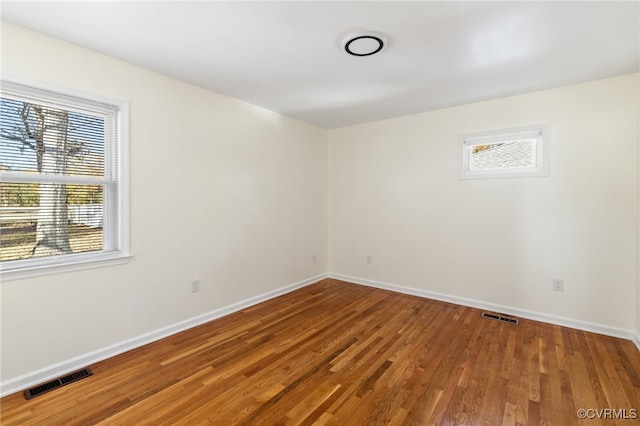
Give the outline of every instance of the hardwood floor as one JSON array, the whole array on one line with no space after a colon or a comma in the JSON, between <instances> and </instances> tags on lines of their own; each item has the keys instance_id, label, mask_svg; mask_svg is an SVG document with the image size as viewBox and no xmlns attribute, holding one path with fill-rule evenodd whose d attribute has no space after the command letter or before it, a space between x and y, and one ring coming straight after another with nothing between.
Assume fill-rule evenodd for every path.
<instances>
[{"instance_id":1,"label":"hardwood floor","mask_svg":"<svg viewBox=\"0 0 640 426\"><path fill-rule=\"evenodd\" d=\"M232 424L431 425L435 424L496 425L640 424L640 367L640 351L629 341L522 319L518 325L482 318L479 310L329 279L91 366L95 375L27 401L20 392L0 400L2 425L47 425ZM578 418L578 409L588 410L586 421Z\"/></svg>"}]
</instances>

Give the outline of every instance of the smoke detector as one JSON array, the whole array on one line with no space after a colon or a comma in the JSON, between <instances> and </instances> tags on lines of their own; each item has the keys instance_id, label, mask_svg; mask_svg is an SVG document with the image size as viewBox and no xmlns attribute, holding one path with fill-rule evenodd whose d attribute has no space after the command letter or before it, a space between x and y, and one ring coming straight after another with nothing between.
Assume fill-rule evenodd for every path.
<instances>
[{"instance_id":1,"label":"smoke detector","mask_svg":"<svg viewBox=\"0 0 640 426\"><path fill-rule=\"evenodd\" d=\"M343 44L343 49L350 55L363 57L364 56L370 56L378 53L382 51L386 44L385 38L382 34L371 32L365 32L353 34L344 39Z\"/></svg>"}]
</instances>

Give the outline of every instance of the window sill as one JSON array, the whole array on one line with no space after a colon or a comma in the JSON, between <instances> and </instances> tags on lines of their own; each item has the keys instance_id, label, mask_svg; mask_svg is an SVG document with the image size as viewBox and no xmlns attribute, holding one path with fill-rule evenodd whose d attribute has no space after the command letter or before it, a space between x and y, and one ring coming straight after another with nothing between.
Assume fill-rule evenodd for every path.
<instances>
[{"instance_id":1,"label":"window sill","mask_svg":"<svg viewBox=\"0 0 640 426\"><path fill-rule=\"evenodd\" d=\"M539 170L535 169L533 170L514 170L475 172L467 172L459 176L459 180L487 179L506 178L544 177L550 176L549 170Z\"/></svg>"},{"instance_id":2,"label":"window sill","mask_svg":"<svg viewBox=\"0 0 640 426\"><path fill-rule=\"evenodd\" d=\"M117 265L127 264L133 256L126 254L118 254L116 255L96 257L89 259L78 259L70 260L66 262L49 265L43 265L4 270L0 270L0 279L2 282L36 277L49 275L53 274L71 272Z\"/></svg>"}]
</instances>

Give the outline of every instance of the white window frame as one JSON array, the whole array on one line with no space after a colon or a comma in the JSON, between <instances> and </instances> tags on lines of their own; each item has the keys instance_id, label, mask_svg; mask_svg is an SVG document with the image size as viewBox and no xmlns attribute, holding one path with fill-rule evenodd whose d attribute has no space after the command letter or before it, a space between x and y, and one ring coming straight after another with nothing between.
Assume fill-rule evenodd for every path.
<instances>
[{"instance_id":1,"label":"white window frame","mask_svg":"<svg viewBox=\"0 0 640 426\"><path fill-rule=\"evenodd\" d=\"M0 278L4 281L52 274L127 263L131 257L129 253L129 143L128 138L129 130L129 105L127 101L116 100L84 93L73 93L66 89L53 88L14 79L0 81L0 94L5 97L73 111L83 112L89 110L100 110L101 106L115 110L114 119L112 124L115 128L115 141L109 146L105 146L105 162L108 158L108 150L115 148L115 182L106 178L82 178L74 176L47 176L31 175L27 177L21 172L0 172L0 180L4 182L48 182L74 184L95 183L105 184L105 191L110 184L113 190L111 194L115 201L116 207L110 215L105 207L103 214L103 251L98 251L0 262ZM114 226L117 231L117 236L111 231ZM105 192L104 200L110 195Z\"/></svg>"},{"instance_id":2,"label":"white window frame","mask_svg":"<svg viewBox=\"0 0 640 426\"><path fill-rule=\"evenodd\" d=\"M459 179L465 179L532 177L549 176L549 147L550 141L549 124L541 124L507 129L470 133L459 135L458 151L459 157ZM521 138L535 138L535 165L531 167L497 168L482 170L470 170L469 159L470 147L481 145L489 145L495 143L518 139Z\"/></svg>"}]
</instances>

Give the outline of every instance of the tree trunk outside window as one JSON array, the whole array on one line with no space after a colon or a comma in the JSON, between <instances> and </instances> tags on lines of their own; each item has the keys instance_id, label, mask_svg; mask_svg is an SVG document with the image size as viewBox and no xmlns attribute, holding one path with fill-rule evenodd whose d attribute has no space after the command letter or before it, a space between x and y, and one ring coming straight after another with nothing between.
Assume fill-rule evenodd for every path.
<instances>
[{"instance_id":1,"label":"tree trunk outside window","mask_svg":"<svg viewBox=\"0 0 640 426\"><path fill-rule=\"evenodd\" d=\"M40 183L39 193L40 203L36 232L36 241L32 254L37 257L72 253L69 241L67 195L66 184ZM68 152L67 148L68 112L49 108L45 109L40 106L30 105L35 115L36 132L35 149L37 157L38 171L45 174L51 174L64 175L67 167Z\"/></svg>"}]
</instances>

